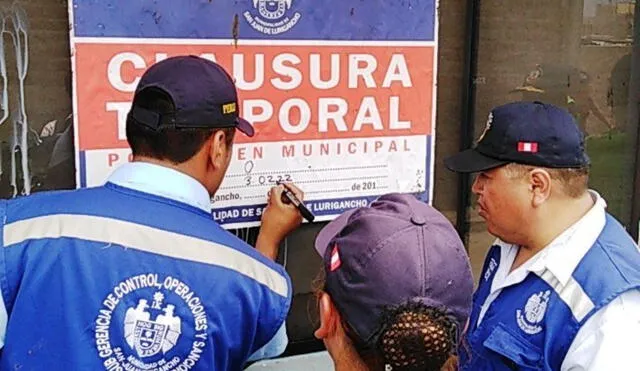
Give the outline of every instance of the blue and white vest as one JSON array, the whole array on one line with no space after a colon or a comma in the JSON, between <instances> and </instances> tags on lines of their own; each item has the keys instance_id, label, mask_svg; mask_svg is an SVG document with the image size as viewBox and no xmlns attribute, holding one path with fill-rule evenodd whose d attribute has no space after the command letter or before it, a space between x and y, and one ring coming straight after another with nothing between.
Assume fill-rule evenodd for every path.
<instances>
[{"instance_id":1,"label":"blue and white vest","mask_svg":"<svg viewBox=\"0 0 640 371\"><path fill-rule=\"evenodd\" d=\"M572 274L572 279L563 287L548 270L539 274L530 273L523 282L503 289L487 310L480 325L476 326L481 308L490 293L491 285L500 262L500 246L493 246L487 255L479 286L474 295L469 328L463 339L460 351L461 369L477 371L492 370L560 370L564 359L579 329L597 311L628 290L640 289L640 255L633 241L624 229L614 218L607 214L605 227Z\"/></svg>"},{"instance_id":2,"label":"blue and white vest","mask_svg":"<svg viewBox=\"0 0 640 371\"><path fill-rule=\"evenodd\" d=\"M0 369L45 370L240 370L249 356L269 341L283 323L290 308L292 292L290 279L284 269L214 223L210 214L186 204L106 183L103 187L64 192L40 193L28 197L0 201L0 214L3 248L0 254L0 287L8 315L6 334L0 360Z\"/></svg>"}]
</instances>

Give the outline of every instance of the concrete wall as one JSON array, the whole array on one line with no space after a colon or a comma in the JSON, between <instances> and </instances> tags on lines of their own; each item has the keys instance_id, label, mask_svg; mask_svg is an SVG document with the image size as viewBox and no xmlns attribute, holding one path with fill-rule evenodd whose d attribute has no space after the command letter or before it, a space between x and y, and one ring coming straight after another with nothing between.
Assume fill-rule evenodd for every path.
<instances>
[{"instance_id":1,"label":"concrete wall","mask_svg":"<svg viewBox=\"0 0 640 371\"><path fill-rule=\"evenodd\" d=\"M15 193L20 194L45 189L44 182L47 167L51 159L56 137L72 122L66 118L72 113L71 100L71 73L68 26L67 2L60 0L19 1L15 3L7 0L0 0L0 8L4 16L3 50L6 65L8 88L8 106L5 111L10 115L0 126L0 152L2 156L1 165L3 174L0 180L0 197L11 197ZM20 166L22 153L16 154L18 166L16 168L17 187L12 187L10 158L12 152L10 139L13 134L13 122L20 120L19 112L24 100L27 124L31 132L27 151L22 151L29 160L29 167ZM73 161L68 161L64 166L56 168L55 176L48 177L48 184L57 184L58 188L72 188L74 176ZM21 55L26 72L24 83L24 94L20 95L20 87L17 68L17 56ZM37 136L45 124L57 119L55 131L42 141ZM16 32L14 25L21 23L11 21L11 16L17 14L16 9L25 15L21 32ZM10 32L20 35L23 48L17 54ZM24 184L23 178L33 178L31 186ZM28 169L30 177L22 177L22 169ZM74 151L69 147L66 151L69 157Z\"/></svg>"},{"instance_id":2,"label":"concrete wall","mask_svg":"<svg viewBox=\"0 0 640 371\"><path fill-rule=\"evenodd\" d=\"M25 84L26 108L28 119L34 130L39 131L46 122L55 119L64 119L71 111L71 101L70 82L71 70L69 44L67 2L62 0L36 0L17 2L27 13L28 27L27 31L29 60ZM18 104L18 82L15 61L14 47L9 35L5 34L4 39L8 73L10 85L9 105L13 110ZM0 7L9 11L14 1L0 0ZM0 136L5 137L9 125L3 125L0 132ZM10 23L6 25L11 29Z\"/></svg>"},{"instance_id":3,"label":"concrete wall","mask_svg":"<svg viewBox=\"0 0 640 371\"><path fill-rule=\"evenodd\" d=\"M460 123L462 119L463 106L461 101L462 95L464 60L464 51L466 40L466 0L449 0L440 2L440 14L438 74L437 80L438 88L436 134L436 153L434 206L445 213L455 223L455 211L457 207L457 176L444 167L442 159L457 152L459 148L460 134Z\"/></svg>"}]
</instances>

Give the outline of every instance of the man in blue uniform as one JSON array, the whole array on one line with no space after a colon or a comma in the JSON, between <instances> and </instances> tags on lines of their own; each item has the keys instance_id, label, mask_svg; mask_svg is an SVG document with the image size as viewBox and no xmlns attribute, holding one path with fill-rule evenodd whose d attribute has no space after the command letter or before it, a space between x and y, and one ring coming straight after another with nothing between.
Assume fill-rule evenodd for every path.
<instances>
[{"instance_id":1,"label":"man in blue uniform","mask_svg":"<svg viewBox=\"0 0 640 371\"><path fill-rule=\"evenodd\" d=\"M240 370L248 359L278 355L287 343L283 325L291 303L292 287L286 271L269 258L275 256L280 241L302 221L294 206L281 202L281 188L272 188L255 250L212 221L210 200L222 181L231 159L232 144L236 128L251 137L254 128L238 116L237 93L231 77L219 65L201 58L189 56L167 59L148 68L137 87L127 122L127 137L133 153L133 162L116 169L103 187L39 194L0 203L3 248L0 254L0 338L3 342L0 369L53 370Z\"/></svg>"},{"instance_id":2,"label":"man in blue uniform","mask_svg":"<svg viewBox=\"0 0 640 371\"><path fill-rule=\"evenodd\" d=\"M475 147L444 160L447 167L457 172L478 173L472 188L476 196L479 215L485 219L489 232L498 238L489 251L479 281L465 338L467 351L461 350L461 365L464 370L627 370L639 368L640 356L636 348L640 325L640 253L637 246L624 229L605 209L605 201L594 191L588 189L589 159L584 150L584 139L571 114L562 108L538 102L517 102L492 109L486 128Z\"/></svg>"}]
</instances>

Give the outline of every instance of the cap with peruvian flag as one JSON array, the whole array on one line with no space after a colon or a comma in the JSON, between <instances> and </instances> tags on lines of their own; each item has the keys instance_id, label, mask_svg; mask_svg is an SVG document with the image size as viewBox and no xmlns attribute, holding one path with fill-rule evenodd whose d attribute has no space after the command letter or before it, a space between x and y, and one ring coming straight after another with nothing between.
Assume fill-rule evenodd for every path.
<instances>
[{"instance_id":1,"label":"cap with peruvian flag","mask_svg":"<svg viewBox=\"0 0 640 371\"><path fill-rule=\"evenodd\" d=\"M584 136L577 124L576 120L566 109L550 104L539 102L513 102L494 108L490 113L490 122L485 129L476 146L445 159L445 165L452 171L463 173L470 173L484 171L510 163L516 163L553 168L581 168L589 165L590 161L584 147Z\"/></svg>"},{"instance_id":2,"label":"cap with peruvian flag","mask_svg":"<svg viewBox=\"0 0 640 371\"><path fill-rule=\"evenodd\" d=\"M332 272L336 270L341 266L341 262L340 257L338 246L337 244L334 244L331 254L330 263L330 271Z\"/></svg>"},{"instance_id":3,"label":"cap with peruvian flag","mask_svg":"<svg viewBox=\"0 0 640 371\"><path fill-rule=\"evenodd\" d=\"M536 142L518 142L518 151L521 152L532 152L534 153L538 151L538 143Z\"/></svg>"}]
</instances>

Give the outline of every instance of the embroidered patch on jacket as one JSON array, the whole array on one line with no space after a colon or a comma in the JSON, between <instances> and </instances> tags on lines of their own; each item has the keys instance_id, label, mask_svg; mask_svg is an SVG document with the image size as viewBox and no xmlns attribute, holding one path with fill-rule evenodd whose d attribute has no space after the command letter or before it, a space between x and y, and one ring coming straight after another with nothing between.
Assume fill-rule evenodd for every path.
<instances>
[{"instance_id":1,"label":"embroidered patch on jacket","mask_svg":"<svg viewBox=\"0 0 640 371\"><path fill-rule=\"evenodd\" d=\"M540 325L544 318L550 296L550 290L534 294L528 299L524 309L524 314L519 308L516 312L518 326L526 333L532 335L539 333L543 329Z\"/></svg>"},{"instance_id":2,"label":"embroidered patch on jacket","mask_svg":"<svg viewBox=\"0 0 640 371\"><path fill-rule=\"evenodd\" d=\"M208 343L208 320L202 301L189 285L176 278L155 273L145 273L127 278L116 284L103 301L103 305L95 319L95 342L98 354L107 370L185 370L198 367L198 361Z\"/></svg>"}]
</instances>

